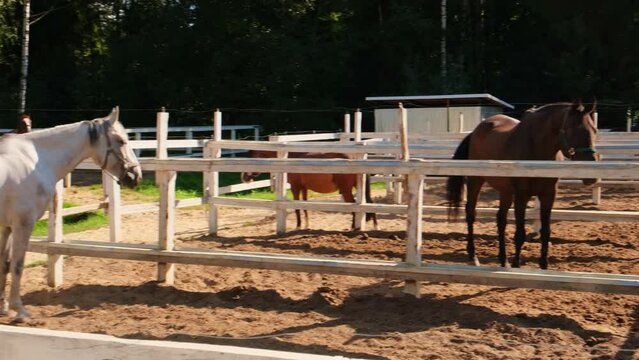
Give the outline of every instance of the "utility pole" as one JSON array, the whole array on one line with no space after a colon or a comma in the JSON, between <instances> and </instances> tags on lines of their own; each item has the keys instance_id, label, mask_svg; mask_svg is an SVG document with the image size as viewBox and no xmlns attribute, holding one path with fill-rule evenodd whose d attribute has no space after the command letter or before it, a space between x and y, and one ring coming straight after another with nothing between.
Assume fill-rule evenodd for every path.
<instances>
[{"instance_id":1,"label":"utility pole","mask_svg":"<svg viewBox=\"0 0 639 360\"><path fill-rule=\"evenodd\" d=\"M30 20L30 0L23 0L24 2L23 25L21 63L21 69L19 89L19 113L21 114L25 112L26 106L27 79L29 55L29 42Z\"/></svg>"}]
</instances>

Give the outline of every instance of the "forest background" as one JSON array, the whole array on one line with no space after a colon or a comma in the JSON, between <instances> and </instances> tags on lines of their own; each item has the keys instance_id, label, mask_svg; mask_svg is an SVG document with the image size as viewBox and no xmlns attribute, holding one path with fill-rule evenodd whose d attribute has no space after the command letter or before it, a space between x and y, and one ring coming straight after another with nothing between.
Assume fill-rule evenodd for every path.
<instances>
[{"instance_id":1,"label":"forest background","mask_svg":"<svg viewBox=\"0 0 639 360\"><path fill-rule=\"evenodd\" d=\"M34 117L34 127L44 127L105 115L113 105L120 105L126 127L155 125L155 112L162 106L171 112L171 124L210 124L213 109L222 108L225 124L259 124L267 133L341 129L343 112L363 108L366 127L372 128L372 105L363 99L367 96L490 93L516 106L509 114L515 116L533 105L570 100L598 101L601 127L625 128L626 117L638 118L639 98L639 0L516 0L242 0L35 0L31 4L28 86L25 109ZM17 118L22 36L23 0L0 0L0 128L12 127Z\"/></svg>"}]
</instances>

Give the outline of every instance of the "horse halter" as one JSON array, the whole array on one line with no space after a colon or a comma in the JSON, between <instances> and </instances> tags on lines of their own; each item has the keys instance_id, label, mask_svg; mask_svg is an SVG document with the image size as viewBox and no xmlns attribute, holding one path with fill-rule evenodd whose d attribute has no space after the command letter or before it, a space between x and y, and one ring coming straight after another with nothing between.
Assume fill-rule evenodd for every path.
<instances>
[{"instance_id":1,"label":"horse halter","mask_svg":"<svg viewBox=\"0 0 639 360\"><path fill-rule=\"evenodd\" d=\"M563 122L562 127L559 131L559 139L563 150L567 152L571 160L574 160L574 156L578 153L590 153L594 154L597 153L596 149L591 145L587 147L575 147L570 145L567 139L565 127L566 127L566 117Z\"/></svg>"},{"instance_id":2,"label":"horse halter","mask_svg":"<svg viewBox=\"0 0 639 360\"><path fill-rule=\"evenodd\" d=\"M112 144L111 140L108 135L107 130L107 126L102 126L103 133L104 133L107 145L107 149L103 160L101 165L101 169L116 179L119 184L119 179L108 171L106 168L107 163L110 155L112 155L122 162L126 171L139 167L139 165L125 159L120 153L116 151Z\"/></svg>"}]
</instances>

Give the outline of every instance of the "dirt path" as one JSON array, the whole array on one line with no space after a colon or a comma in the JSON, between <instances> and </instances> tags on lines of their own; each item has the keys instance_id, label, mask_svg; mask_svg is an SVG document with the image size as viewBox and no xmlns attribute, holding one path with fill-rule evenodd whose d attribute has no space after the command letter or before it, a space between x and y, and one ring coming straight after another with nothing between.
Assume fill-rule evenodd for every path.
<instances>
[{"instance_id":1,"label":"dirt path","mask_svg":"<svg viewBox=\"0 0 639 360\"><path fill-rule=\"evenodd\" d=\"M163 339L233 345L367 358L417 359L639 359L639 297L539 290L516 289L445 283L427 283L422 285L423 298L417 299L402 294L402 282L332 275L178 265L175 287L167 287L155 282L156 264L73 257L65 260L65 285L55 290L46 287L44 267L28 268L23 289L24 299L35 319L29 326L108 334L130 338ZM206 213L201 209L178 211L176 224L177 246L369 259L401 260L404 253L405 218L396 216L380 216L381 231L349 232L350 215L310 212L311 230L289 232L286 236L274 236L274 213L260 210L223 208L219 238L206 237ZM639 223L557 222L553 224L553 239L550 262L551 269L639 274ZM442 263L465 263L465 223L447 223L443 218L425 217L423 255L424 261ZM157 213L125 216L123 223L126 242L154 243L157 236ZM496 231L493 219L483 219L476 225L478 254L483 264L497 266ZM638 211L639 197L636 191L604 191L601 209ZM562 190L558 208L589 208L589 192L582 190ZM524 248L525 267L536 268L540 244L531 241ZM101 229L67 235L71 239L108 240L108 230ZM435 186L427 196L426 204L442 204L441 187ZM495 205L494 194L486 193L484 205ZM292 213L288 219L289 229L295 227ZM8 323L10 319L0 317L0 323Z\"/></svg>"}]
</instances>

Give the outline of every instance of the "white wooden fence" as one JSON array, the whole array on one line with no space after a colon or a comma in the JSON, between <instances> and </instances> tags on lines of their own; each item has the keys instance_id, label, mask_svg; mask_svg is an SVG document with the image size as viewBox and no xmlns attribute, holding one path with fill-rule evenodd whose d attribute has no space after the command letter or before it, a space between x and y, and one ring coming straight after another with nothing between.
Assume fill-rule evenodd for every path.
<instances>
[{"instance_id":1,"label":"white wooden fence","mask_svg":"<svg viewBox=\"0 0 639 360\"><path fill-rule=\"evenodd\" d=\"M160 112L158 116L158 158L141 158L140 162L144 171L156 171L160 189L160 204L145 205L147 209L157 206L159 213L158 245L145 245L90 241L64 241L62 234L62 189L60 185L49 215L49 235L47 240L33 239L29 250L45 253L49 256L49 285L56 286L62 283L63 264L62 255L99 257L158 262L158 280L171 284L174 280L176 263L327 273L400 279L407 280L407 291L419 297L419 281L440 281L503 286L618 293L639 295L639 275L584 273L429 264L422 262L422 253L427 253L427 249L422 249L422 227L424 210L432 212L435 208L423 206L424 176L443 176L456 175L581 178L614 178L624 180L639 180L639 162L480 161L454 160L408 159L406 151L402 155L403 159L286 159L286 153L296 151L316 151L360 154L375 153L397 153L397 148L383 144L367 144L363 141L352 143L292 144L222 141L217 131L206 145L204 159L165 158L171 140L166 140L167 117ZM405 261L360 260L197 249L176 249L174 242L175 209L181 204L175 198L175 174L180 171L201 172L205 175L206 190L204 199L189 200L189 205L205 203L209 204L209 234L218 234L218 206L246 206L270 208L278 211L278 233L285 229L286 210L297 208L345 212L405 213L407 217L407 240ZM278 195L282 194L286 172L305 173L352 173L363 174L380 173L406 176L408 200L407 205L387 204L367 204L360 191L356 203L335 203L293 202L279 195L276 201L264 201L221 198L217 173L248 171L282 174L278 180ZM220 158L220 148L240 148L257 148L277 151L281 159L254 159ZM111 221L118 224L123 207L117 205L118 190L109 193ZM416 153L432 149L429 145L403 146ZM216 128L221 129L221 113L215 113ZM573 213L571 217L586 216L585 212ZM619 214L608 214L610 219L618 219ZM361 140L356 121L356 139ZM118 236L110 238L115 241L123 240ZM599 212L596 220L603 220ZM116 189L117 183L108 185Z\"/></svg>"},{"instance_id":2,"label":"white wooden fence","mask_svg":"<svg viewBox=\"0 0 639 360\"><path fill-rule=\"evenodd\" d=\"M46 253L53 258L65 255L90 256L156 262L160 264L159 279L171 284L173 276L166 276L166 269L177 263L271 269L407 279L415 281L441 281L537 288L639 294L639 277L632 275L617 275L476 267L457 265L424 264L421 259L421 229L423 209L421 203L424 175L473 175L589 178L595 174L630 179L639 179L639 162L609 163L575 162L559 163L553 162L433 160L346 160L306 159L143 159L141 163L144 169L162 173L160 212L159 246L149 246L88 241L62 241L61 232L50 232L49 241L33 240L29 250ZM407 214L407 262L343 259L192 249L176 249L173 243L173 226L175 211L173 174L177 171L197 171L202 172L223 171L239 171L244 169L263 172L344 173L392 173L408 175L408 205L404 207ZM364 204L342 204L334 209L338 211L397 212L397 205ZM50 268L50 285L59 285L62 280L62 264ZM61 226L61 214L54 211L50 217L53 229ZM270 206L289 208L290 201L278 200ZM211 196L207 200L213 206L220 206L217 197ZM215 234L217 230L213 221L208 232ZM62 200L60 195L55 203Z\"/></svg>"}]
</instances>

